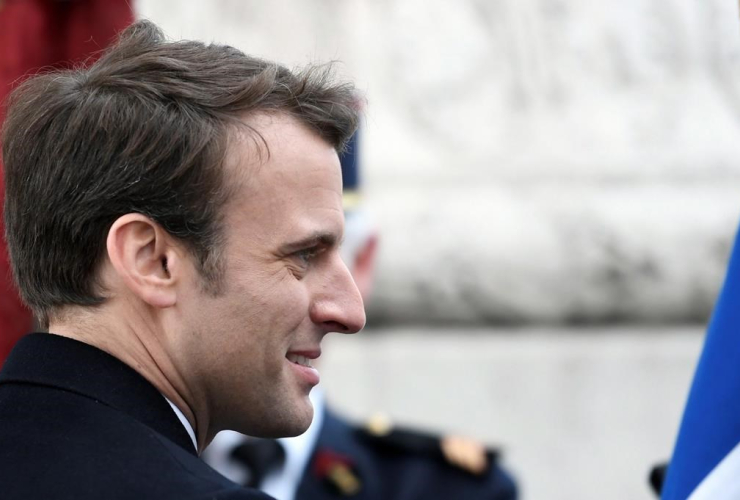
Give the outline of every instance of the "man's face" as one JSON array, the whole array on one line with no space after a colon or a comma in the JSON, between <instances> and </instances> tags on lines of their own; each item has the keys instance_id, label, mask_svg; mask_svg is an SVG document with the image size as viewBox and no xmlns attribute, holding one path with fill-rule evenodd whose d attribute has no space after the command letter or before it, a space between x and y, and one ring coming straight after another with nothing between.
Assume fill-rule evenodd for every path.
<instances>
[{"instance_id":1,"label":"man's face","mask_svg":"<svg viewBox=\"0 0 740 500\"><path fill-rule=\"evenodd\" d=\"M318 371L304 366L306 358L318 358L322 337L329 332L355 333L364 326L365 316L361 297L339 253L339 245L343 236L342 185L338 157L332 147L291 118L280 115L250 121L264 137L269 147L269 157L259 165L254 141L242 139L232 142L226 174L240 187L225 209L223 259L224 267L222 293L216 297L203 293L195 271L180 304L183 324L186 330L182 353L191 372L189 387L197 387L207 402L211 422L207 423L209 431L231 429L257 436L283 436L301 434L308 426L314 413L307 394L318 381Z\"/></svg>"}]
</instances>

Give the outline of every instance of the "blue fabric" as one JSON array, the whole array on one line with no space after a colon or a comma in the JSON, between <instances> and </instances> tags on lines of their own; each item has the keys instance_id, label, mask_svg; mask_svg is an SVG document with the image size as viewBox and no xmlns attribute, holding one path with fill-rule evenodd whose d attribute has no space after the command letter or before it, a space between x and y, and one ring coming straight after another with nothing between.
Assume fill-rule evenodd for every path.
<instances>
[{"instance_id":1,"label":"blue fabric","mask_svg":"<svg viewBox=\"0 0 740 500\"><path fill-rule=\"evenodd\" d=\"M340 156L340 160L344 191L351 190L357 190L360 185L358 162L359 156L359 130L353 134L348 143L345 150Z\"/></svg>"},{"instance_id":2,"label":"blue fabric","mask_svg":"<svg viewBox=\"0 0 740 500\"><path fill-rule=\"evenodd\" d=\"M662 500L685 500L719 462L740 442L740 241L736 238L723 288L715 307L705 340L703 351L698 364L684 413L678 437L662 494Z\"/></svg>"}]
</instances>

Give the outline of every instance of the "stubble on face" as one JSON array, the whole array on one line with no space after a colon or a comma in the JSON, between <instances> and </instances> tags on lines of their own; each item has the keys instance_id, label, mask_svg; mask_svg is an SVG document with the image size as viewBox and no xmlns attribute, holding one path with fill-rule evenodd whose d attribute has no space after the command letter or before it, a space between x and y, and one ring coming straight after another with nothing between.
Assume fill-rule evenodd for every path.
<instances>
[{"instance_id":1,"label":"stubble on face","mask_svg":"<svg viewBox=\"0 0 740 500\"><path fill-rule=\"evenodd\" d=\"M288 353L317 351L328 329L315 313L317 300L325 300L333 278L343 271L338 249L343 230L343 214L341 202L341 174L337 155L331 146L293 119L282 115L253 117L248 124L260 132L270 153L254 154L255 140L232 140L227 176L235 179L235 192L224 213L223 281L221 293L216 297L194 292L188 297L185 315L189 341L185 351L195 369L192 378L201 386L209 416L209 434L225 428L257 436L287 436L303 433L312 419L313 409L307 397L313 385L310 374L287 359Z\"/></svg>"}]
</instances>

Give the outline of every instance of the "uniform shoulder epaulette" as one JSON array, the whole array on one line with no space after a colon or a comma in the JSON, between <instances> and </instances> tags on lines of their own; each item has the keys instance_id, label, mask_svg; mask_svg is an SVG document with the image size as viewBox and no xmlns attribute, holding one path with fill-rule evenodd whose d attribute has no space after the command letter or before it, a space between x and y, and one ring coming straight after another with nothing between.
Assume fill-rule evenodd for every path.
<instances>
[{"instance_id":1,"label":"uniform shoulder epaulette","mask_svg":"<svg viewBox=\"0 0 740 500\"><path fill-rule=\"evenodd\" d=\"M386 452L396 454L415 454L422 455L443 461L452 466L474 475L484 475L496 461L498 457L498 451L489 449L481 443L475 440L460 436L441 436L405 427L394 426L386 416L379 414L369 419L364 426L357 429L358 436L367 443Z\"/></svg>"}]
</instances>

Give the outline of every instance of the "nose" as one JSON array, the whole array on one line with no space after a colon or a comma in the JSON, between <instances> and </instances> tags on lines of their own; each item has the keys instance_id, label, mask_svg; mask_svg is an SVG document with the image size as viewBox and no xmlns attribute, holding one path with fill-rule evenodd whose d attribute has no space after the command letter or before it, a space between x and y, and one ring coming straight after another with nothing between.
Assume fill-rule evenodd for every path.
<instances>
[{"instance_id":1,"label":"nose","mask_svg":"<svg viewBox=\"0 0 740 500\"><path fill-rule=\"evenodd\" d=\"M338 255L332 259L324 281L318 285L310 306L310 317L315 324L320 325L325 332L334 332L350 334L359 332L365 326L366 318L363 301L359 291L346 265Z\"/></svg>"}]
</instances>

